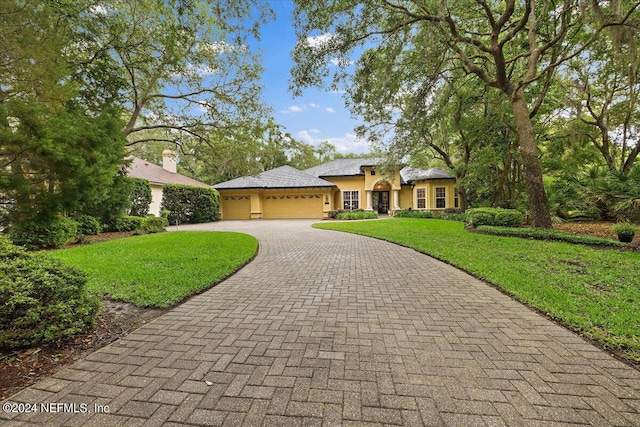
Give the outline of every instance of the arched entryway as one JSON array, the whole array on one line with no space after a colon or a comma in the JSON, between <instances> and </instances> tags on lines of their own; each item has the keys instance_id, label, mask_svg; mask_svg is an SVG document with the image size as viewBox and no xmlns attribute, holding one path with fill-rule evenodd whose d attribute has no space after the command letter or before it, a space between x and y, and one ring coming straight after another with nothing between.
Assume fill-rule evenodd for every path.
<instances>
[{"instance_id":1,"label":"arched entryway","mask_svg":"<svg viewBox=\"0 0 640 427\"><path fill-rule=\"evenodd\" d=\"M387 214L390 209L390 193L391 187L387 182L381 181L374 185L372 193L372 209L380 214Z\"/></svg>"}]
</instances>

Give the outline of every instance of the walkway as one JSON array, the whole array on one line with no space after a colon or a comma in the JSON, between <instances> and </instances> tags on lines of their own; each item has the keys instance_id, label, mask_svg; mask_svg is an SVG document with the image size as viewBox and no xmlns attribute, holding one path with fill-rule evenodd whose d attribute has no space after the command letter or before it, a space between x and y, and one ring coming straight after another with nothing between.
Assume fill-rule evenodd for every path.
<instances>
[{"instance_id":1,"label":"walkway","mask_svg":"<svg viewBox=\"0 0 640 427\"><path fill-rule=\"evenodd\" d=\"M185 228L244 231L260 238L261 248L256 259L227 281L192 299L140 329L9 399L36 405L37 413L19 415L2 425L88 426L269 425L279 426L393 424L437 426L541 426L593 425L640 426L640 373L465 273L414 251L369 238L309 228L311 221L259 221L251 222L226 222ZM0 413L0 420L11 419L12 414Z\"/></svg>"}]
</instances>

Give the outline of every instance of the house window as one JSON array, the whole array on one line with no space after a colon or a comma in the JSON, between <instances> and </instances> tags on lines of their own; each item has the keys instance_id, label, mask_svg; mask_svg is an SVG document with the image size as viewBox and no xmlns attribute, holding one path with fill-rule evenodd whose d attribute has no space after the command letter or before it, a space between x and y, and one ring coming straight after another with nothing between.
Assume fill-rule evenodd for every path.
<instances>
[{"instance_id":1,"label":"house window","mask_svg":"<svg viewBox=\"0 0 640 427\"><path fill-rule=\"evenodd\" d=\"M455 189L454 192L454 208L459 208L459 194L458 189Z\"/></svg>"},{"instance_id":2,"label":"house window","mask_svg":"<svg viewBox=\"0 0 640 427\"><path fill-rule=\"evenodd\" d=\"M446 188L444 187L436 187L435 192L436 204L436 208L445 208L446 206Z\"/></svg>"},{"instance_id":3,"label":"house window","mask_svg":"<svg viewBox=\"0 0 640 427\"><path fill-rule=\"evenodd\" d=\"M417 208L420 209L425 209L426 207L426 189L424 188L419 188L416 190L417 200Z\"/></svg>"},{"instance_id":4,"label":"house window","mask_svg":"<svg viewBox=\"0 0 640 427\"><path fill-rule=\"evenodd\" d=\"M359 191L343 191L343 208L347 210L354 210L359 209Z\"/></svg>"}]
</instances>

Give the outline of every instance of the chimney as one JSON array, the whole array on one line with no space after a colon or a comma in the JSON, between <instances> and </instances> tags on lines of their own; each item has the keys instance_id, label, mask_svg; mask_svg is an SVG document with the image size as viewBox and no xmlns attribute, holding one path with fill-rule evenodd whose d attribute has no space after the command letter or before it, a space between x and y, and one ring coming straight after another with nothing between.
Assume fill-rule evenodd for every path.
<instances>
[{"instance_id":1,"label":"chimney","mask_svg":"<svg viewBox=\"0 0 640 427\"><path fill-rule=\"evenodd\" d=\"M176 173L177 171L176 153L170 150L164 150L162 154L163 159L163 163L162 165L165 170L172 173Z\"/></svg>"}]
</instances>

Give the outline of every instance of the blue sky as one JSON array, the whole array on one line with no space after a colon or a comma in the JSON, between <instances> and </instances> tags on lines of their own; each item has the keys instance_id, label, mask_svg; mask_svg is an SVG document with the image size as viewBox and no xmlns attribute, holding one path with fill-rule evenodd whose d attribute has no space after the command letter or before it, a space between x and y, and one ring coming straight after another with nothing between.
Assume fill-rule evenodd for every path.
<instances>
[{"instance_id":1,"label":"blue sky","mask_svg":"<svg viewBox=\"0 0 640 427\"><path fill-rule=\"evenodd\" d=\"M325 92L312 88L305 89L302 96L294 98L288 88L292 63L291 52L296 42L291 16L293 5L290 0L271 0L271 5L277 16L276 20L269 23L262 28L259 46L262 51L264 71L262 82L264 89L264 99L273 108L275 121L283 126L296 139L315 146L325 140L336 146L337 151L343 153L365 153L369 151L368 143L355 137L354 127L360 122L352 118L350 113L345 107L342 93Z\"/></svg>"}]
</instances>

